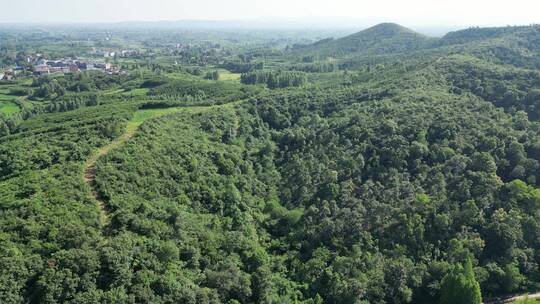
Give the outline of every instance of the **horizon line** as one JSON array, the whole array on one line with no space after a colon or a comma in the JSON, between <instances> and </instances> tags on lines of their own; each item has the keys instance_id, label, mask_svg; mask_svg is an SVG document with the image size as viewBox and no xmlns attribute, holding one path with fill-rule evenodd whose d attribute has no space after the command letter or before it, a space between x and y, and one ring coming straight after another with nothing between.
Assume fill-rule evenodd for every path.
<instances>
[{"instance_id":1,"label":"horizon line","mask_svg":"<svg viewBox=\"0 0 540 304\"><path fill-rule=\"evenodd\" d=\"M148 24L189 22L212 23L241 23L245 26L250 24L267 25L276 26L282 28L291 27L300 28L303 26L310 26L317 25L323 28L333 29L340 28L354 28L360 26L372 26L384 23L392 23L414 27L439 28L460 28L483 27L495 27L532 26L540 24L540 23L502 24L455 24L413 24L404 20L400 21L391 20L383 21L374 21L380 18L369 18L371 19L352 17L328 16L313 17L305 16L295 18L266 16L257 18L243 19L234 18L228 19L195 19L197 18L179 19L145 20L137 19L114 21L109 22L105 21L88 21L84 22L76 21L42 21L20 22L4 22L0 21L0 26L8 25L15 26L39 26L46 25L50 26L73 25L87 26L110 25L120 25L132 23ZM333 19L333 23L325 25L318 23L328 22L328 19ZM287 24L276 24L277 20L285 21Z\"/></svg>"}]
</instances>

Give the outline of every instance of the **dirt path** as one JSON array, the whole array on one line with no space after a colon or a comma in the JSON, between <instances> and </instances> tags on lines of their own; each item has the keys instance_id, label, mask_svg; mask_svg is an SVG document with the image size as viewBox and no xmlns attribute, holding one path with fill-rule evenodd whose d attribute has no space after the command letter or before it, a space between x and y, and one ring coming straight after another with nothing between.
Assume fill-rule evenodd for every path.
<instances>
[{"instance_id":1,"label":"dirt path","mask_svg":"<svg viewBox=\"0 0 540 304\"><path fill-rule=\"evenodd\" d=\"M495 299L484 302L484 304L498 304L509 303L513 303L517 301L528 299L536 299L536 300L540 299L540 292L538 293L517 296L516 296L508 298Z\"/></svg>"},{"instance_id":2,"label":"dirt path","mask_svg":"<svg viewBox=\"0 0 540 304\"><path fill-rule=\"evenodd\" d=\"M113 149L122 145L130 139L131 139L140 125L147 120L153 118L176 112L183 111L194 113L207 111L209 110L221 108L222 109L232 107L244 101L239 101L221 105L203 106L193 106L172 108L160 109L154 109L140 110L135 113L133 118L129 121L123 134L107 145L98 149L85 163L83 172L84 180L89 186L91 190L92 199L95 200L100 213L100 223L103 230L105 232L110 220L106 206L106 202L97 189L96 178L96 164L99 159L107 154Z\"/></svg>"},{"instance_id":3,"label":"dirt path","mask_svg":"<svg viewBox=\"0 0 540 304\"><path fill-rule=\"evenodd\" d=\"M111 150L123 144L135 135L136 128L131 128L128 126L125 131L121 136L117 138L107 145L98 149L95 153L91 158L86 161L84 168L84 179L86 183L90 186L93 198L95 199L97 206L100 212L100 222L102 227L106 227L110 222L108 214L106 209L105 202L97 189L96 178L96 164L99 159L106 154Z\"/></svg>"}]
</instances>

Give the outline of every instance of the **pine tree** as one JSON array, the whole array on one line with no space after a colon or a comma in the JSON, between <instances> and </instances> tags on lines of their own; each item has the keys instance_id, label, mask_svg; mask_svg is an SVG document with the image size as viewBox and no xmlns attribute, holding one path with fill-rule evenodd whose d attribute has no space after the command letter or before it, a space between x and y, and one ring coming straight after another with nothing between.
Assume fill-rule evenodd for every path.
<instances>
[{"instance_id":1,"label":"pine tree","mask_svg":"<svg viewBox=\"0 0 540 304\"><path fill-rule=\"evenodd\" d=\"M442 282L440 304L478 304L482 303L481 293L479 284L475 278L470 259L467 259L464 265L456 265L452 271L444 277Z\"/></svg>"}]
</instances>

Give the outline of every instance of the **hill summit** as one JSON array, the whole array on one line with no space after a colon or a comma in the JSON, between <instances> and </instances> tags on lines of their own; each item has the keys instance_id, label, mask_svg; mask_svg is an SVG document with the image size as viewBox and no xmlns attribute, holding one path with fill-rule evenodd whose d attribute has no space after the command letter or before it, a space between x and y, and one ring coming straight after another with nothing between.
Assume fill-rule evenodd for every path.
<instances>
[{"instance_id":1,"label":"hill summit","mask_svg":"<svg viewBox=\"0 0 540 304\"><path fill-rule=\"evenodd\" d=\"M309 53L316 53L321 56L343 56L351 54L395 53L407 52L421 48L427 45L432 39L410 29L394 23L382 23L351 35L337 39L329 39L318 42L303 49L305 51Z\"/></svg>"}]
</instances>

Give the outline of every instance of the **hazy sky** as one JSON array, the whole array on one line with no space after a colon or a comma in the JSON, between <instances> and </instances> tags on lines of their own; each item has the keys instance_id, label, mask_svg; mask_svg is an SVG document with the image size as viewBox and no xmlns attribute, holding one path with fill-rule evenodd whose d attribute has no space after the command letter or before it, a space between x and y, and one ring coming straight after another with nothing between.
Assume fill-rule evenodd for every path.
<instances>
[{"instance_id":1,"label":"hazy sky","mask_svg":"<svg viewBox=\"0 0 540 304\"><path fill-rule=\"evenodd\" d=\"M215 20L238 19L255 19L263 17L301 18L330 17L351 17L370 22L390 21L413 25L500 25L540 23L540 0L383 0L0 0L0 22L8 23L19 22L61 22L59 23L138 21L178 20L183 19L211 19Z\"/></svg>"}]
</instances>

